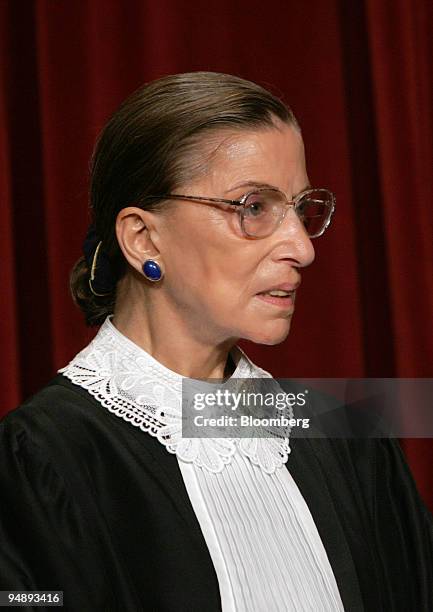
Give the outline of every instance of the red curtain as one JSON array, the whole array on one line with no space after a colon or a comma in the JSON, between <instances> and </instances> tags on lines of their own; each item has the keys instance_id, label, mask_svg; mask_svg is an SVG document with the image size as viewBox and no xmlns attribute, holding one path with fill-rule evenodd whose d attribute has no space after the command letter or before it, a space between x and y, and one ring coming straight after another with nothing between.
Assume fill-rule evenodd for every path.
<instances>
[{"instance_id":1,"label":"red curtain","mask_svg":"<svg viewBox=\"0 0 433 612\"><path fill-rule=\"evenodd\" d=\"M87 197L88 162L96 135L118 103L143 82L166 74L200 69L233 73L271 86L290 103L303 128L311 181L318 186L327 186L337 193L338 207L331 231L316 242L316 262L305 271L290 339L278 347L246 346L253 360L280 377L433 377L433 214L432 39L433 5L429 0L313 0L307 3L290 0L206 0L162 0L21 1L0 2L1 79L0 132L1 235L3 315L0 320L3 380L2 414L47 382L92 336L68 295L68 273L79 254L88 222ZM433 507L432 440L404 440L404 446L423 497Z\"/></svg>"}]
</instances>

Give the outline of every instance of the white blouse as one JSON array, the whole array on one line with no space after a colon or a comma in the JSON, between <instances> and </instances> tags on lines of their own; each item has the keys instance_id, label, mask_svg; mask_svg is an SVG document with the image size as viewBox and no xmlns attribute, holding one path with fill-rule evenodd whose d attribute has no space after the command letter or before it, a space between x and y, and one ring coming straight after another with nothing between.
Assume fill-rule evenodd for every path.
<instances>
[{"instance_id":1,"label":"white blouse","mask_svg":"<svg viewBox=\"0 0 433 612\"><path fill-rule=\"evenodd\" d=\"M167 368L117 330L108 316L93 341L59 372L89 392L108 410L158 439L169 452L176 454L183 480L212 559L219 583L223 612L336 611L344 610L334 575L321 539L308 507L286 465L290 451L288 440L262 439L236 439L182 438L182 376ZM235 347L231 354L237 367L231 378L263 378L272 376L251 362L239 347Z\"/></svg>"}]
</instances>

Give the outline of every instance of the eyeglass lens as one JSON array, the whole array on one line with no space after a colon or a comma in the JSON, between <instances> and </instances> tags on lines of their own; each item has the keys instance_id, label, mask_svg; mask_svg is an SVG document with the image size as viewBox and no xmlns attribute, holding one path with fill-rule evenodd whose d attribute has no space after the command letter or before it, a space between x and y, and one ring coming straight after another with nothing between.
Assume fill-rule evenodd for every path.
<instances>
[{"instance_id":1,"label":"eyeglass lens","mask_svg":"<svg viewBox=\"0 0 433 612\"><path fill-rule=\"evenodd\" d=\"M244 204L242 215L242 224L245 234L256 237L263 237L272 233L285 215L287 203L285 196L280 192L273 190L264 190L250 194ZM326 190L317 189L307 193L299 199L296 205L296 212L310 237L317 237L326 229L333 209L333 195Z\"/></svg>"}]
</instances>

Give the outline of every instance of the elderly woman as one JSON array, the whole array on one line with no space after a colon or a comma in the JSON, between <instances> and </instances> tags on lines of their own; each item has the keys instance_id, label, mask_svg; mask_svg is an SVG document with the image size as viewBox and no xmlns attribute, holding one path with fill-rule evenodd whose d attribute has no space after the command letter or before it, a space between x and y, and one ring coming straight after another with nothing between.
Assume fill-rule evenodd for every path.
<instances>
[{"instance_id":1,"label":"elderly woman","mask_svg":"<svg viewBox=\"0 0 433 612\"><path fill-rule=\"evenodd\" d=\"M276 345L288 336L302 269L314 260L312 241L327 229L334 209L334 196L326 189L312 189L307 175L302 136L292 112L278 99L256 84L228 75L198 72L167 77L144 86L123 103L102 132L93 157L91 192L92 224L71 278L72 292L89 325L101 325L96 337L43 389L12 413L1 423L1 590L62 590L66 610L205 612L217 611L432 610L431 520L418 495L397 445L389 440L293 440L262 440L248 447L235 438L191 440L179 438L175 412L165 408L180 405L183 379L270 378L235 345L242 338L261 344Z\"/></svg>"}]
</instances>

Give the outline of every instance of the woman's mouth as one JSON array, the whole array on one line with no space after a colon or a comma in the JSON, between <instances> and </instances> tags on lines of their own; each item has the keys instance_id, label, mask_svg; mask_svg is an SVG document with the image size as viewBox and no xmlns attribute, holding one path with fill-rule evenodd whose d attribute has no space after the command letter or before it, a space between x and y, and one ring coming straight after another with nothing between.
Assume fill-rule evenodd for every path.
<instances>
[{"instance_id":1,"label":"woman's mouth","mask_svg":"<svg viewBox=\"0 0 433 612\"><path fill-rule=\"evenodd\" d=\"M257 297L266 302L280 307L287 308L294 307L295 298L296 290L289 291L279 290L271 290L257 294Z\"/></svg>"}]
</instances>

